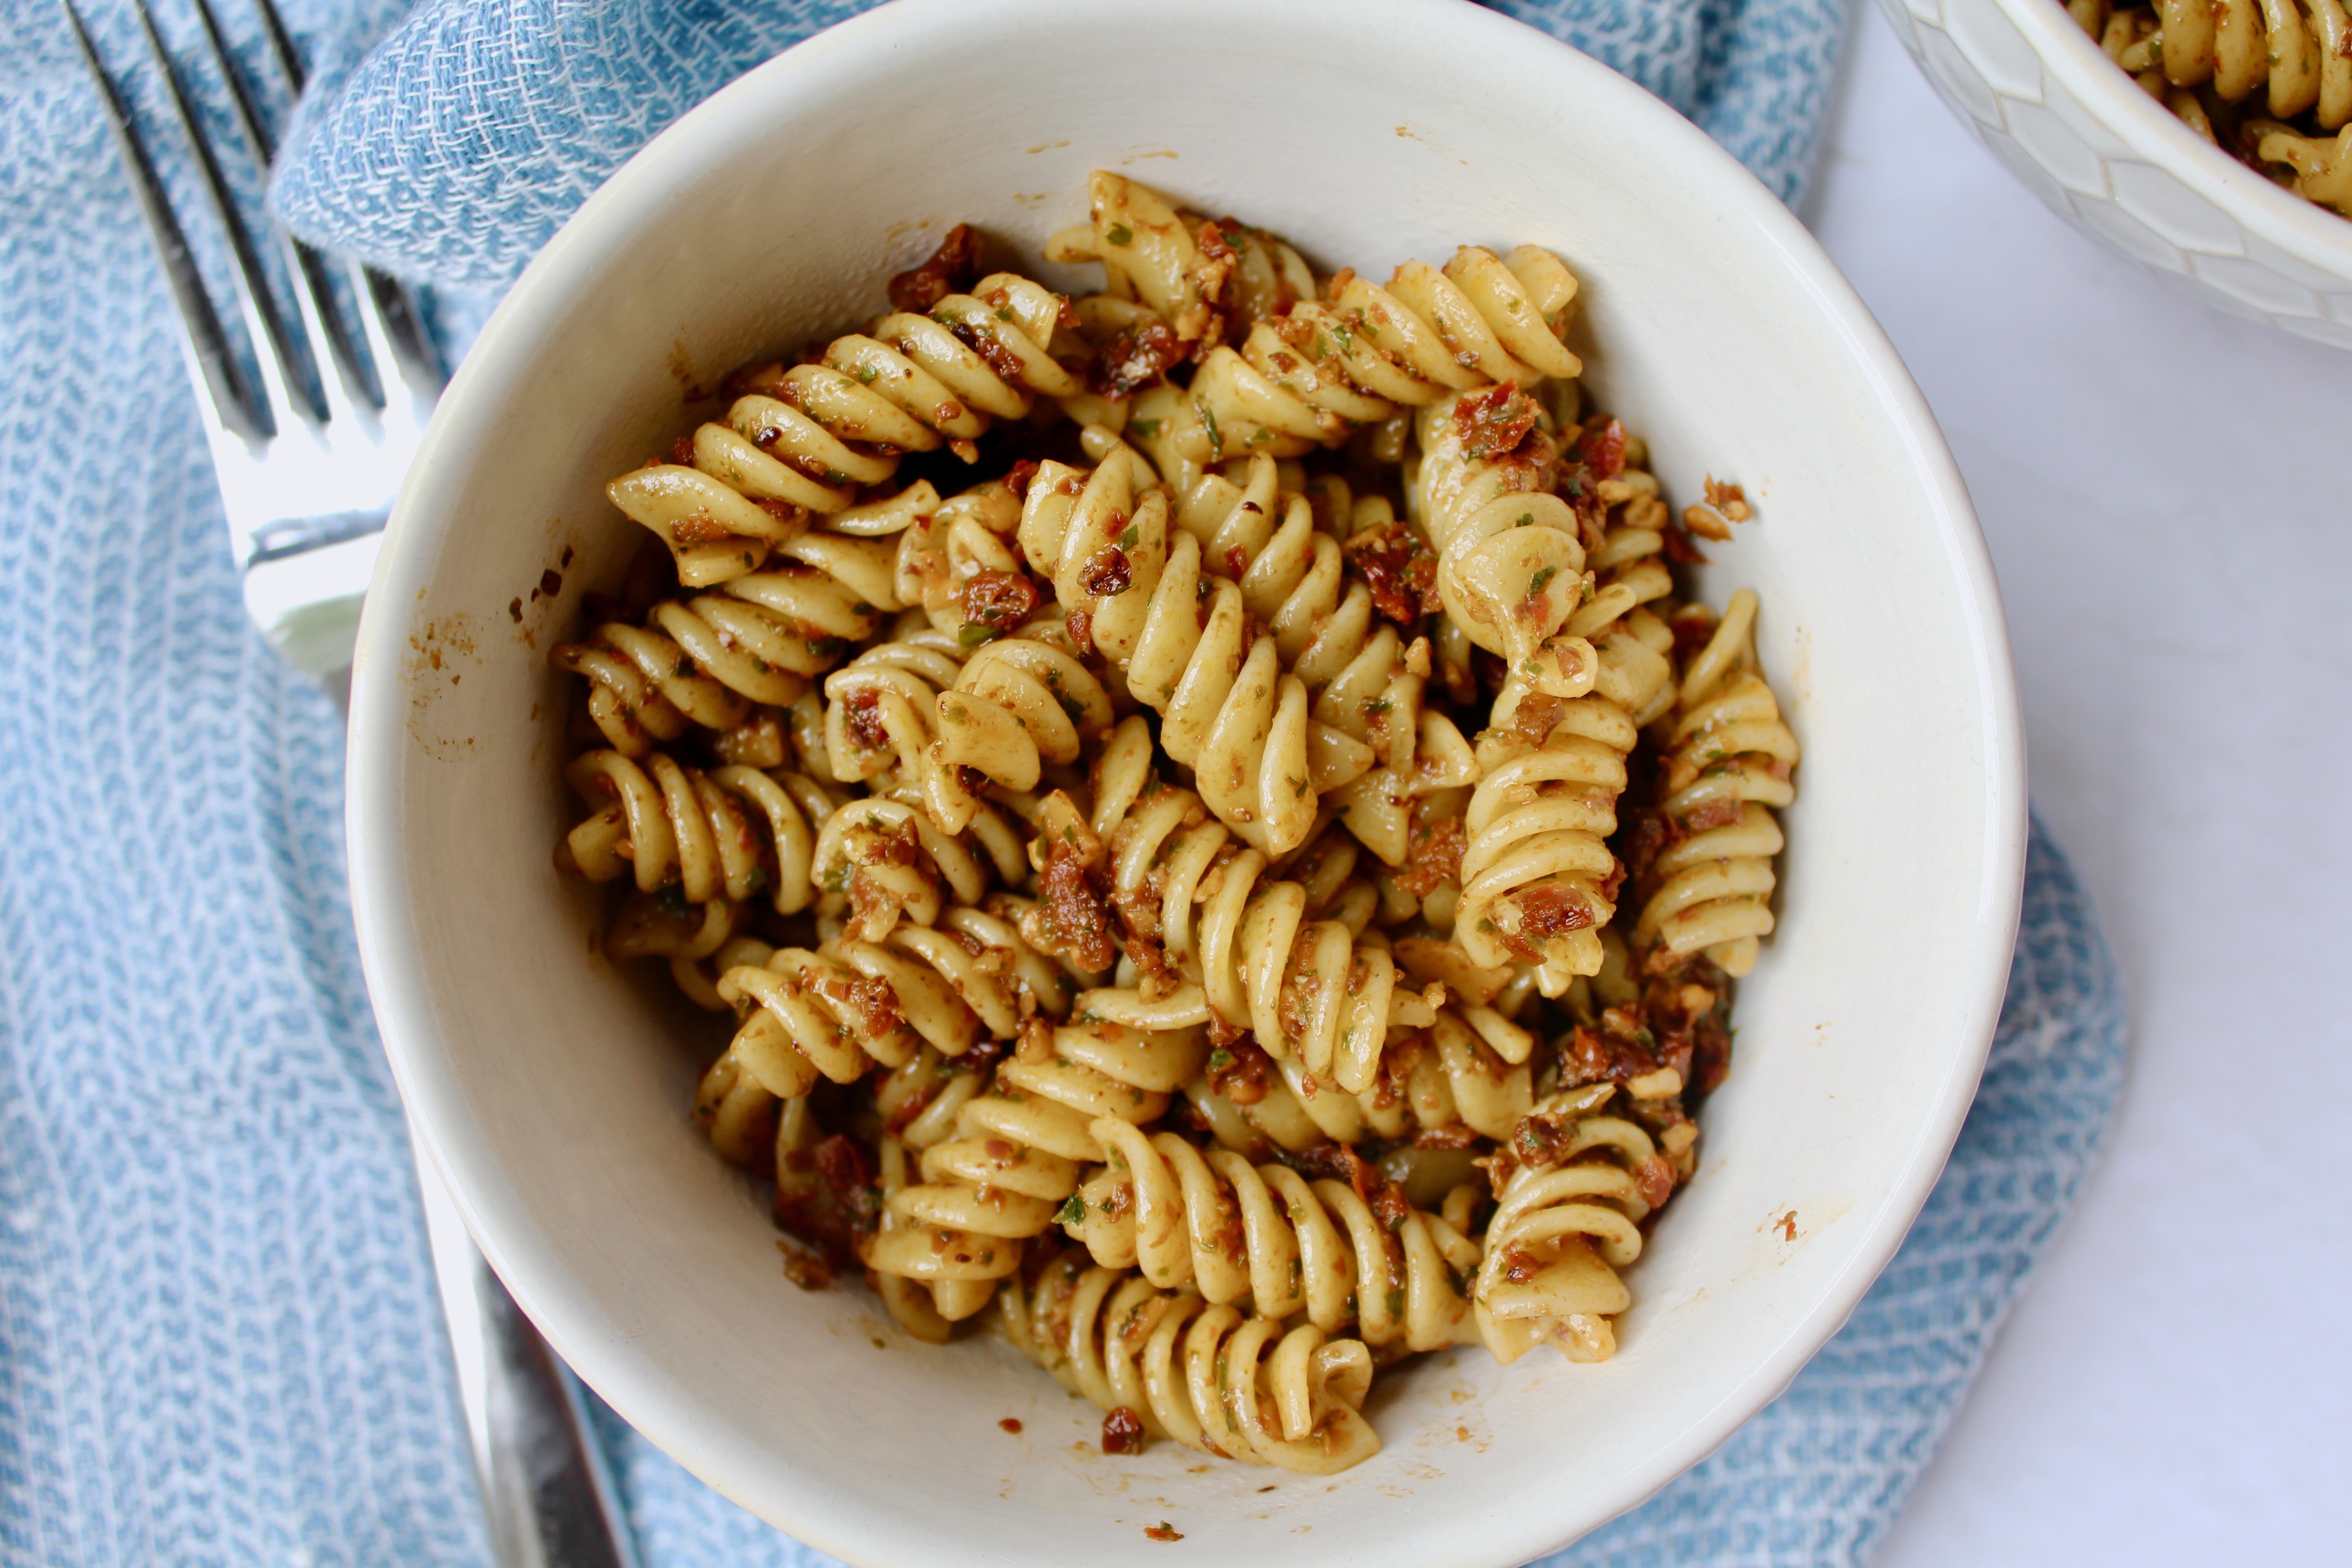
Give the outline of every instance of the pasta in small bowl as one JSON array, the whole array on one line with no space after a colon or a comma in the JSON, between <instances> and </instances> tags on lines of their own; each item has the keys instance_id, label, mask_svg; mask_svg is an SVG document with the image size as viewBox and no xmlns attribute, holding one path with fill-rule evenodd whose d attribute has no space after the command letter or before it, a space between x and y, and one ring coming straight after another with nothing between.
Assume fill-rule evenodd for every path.
<instances>
[{"instance_id":1,"label":"pasta in small bowl","mask_svg":"<svg viewBox=\"0 0 2352 1568\"><path fill-rule=\"evenodd\" d=\"M354 682L351 845L371 994L417 1132L515 1297L598 1393L696 1474L807 1542L856 1563L1127 1561L1182 1537L1227 1559L1524 1562L1638 1502L1768 1402L1848 1314L1923 1202L1964 1115L2000 1009L2024 849L2021 747L1997 597L1964 491L1918 394L1850 289L1769 194L1685 121L1598 65L1476 8L1403 3L1018 4L884 7L752 72L646 148L550 244L471 352L395 518ZM1180 102L1129 91L1135 59L1193 86ZM1053 39L1051 91L997 93L1034 67L1033 38Z\"/></svg>"},{"instance_id":2,"label":"pasta in small bowl","mask_svg":"<svg viewBox=\"0 0 2352 1568\"><path fill-rule=\"evenodd\" d=\"M2317 341L2352 349L2352 18L2336 0L2154 0L2138 5L2097 0L1881 0L1881 6L1937 92L1992 152L2063 219L2219 309Z\"/></svg>"}]
</instances>

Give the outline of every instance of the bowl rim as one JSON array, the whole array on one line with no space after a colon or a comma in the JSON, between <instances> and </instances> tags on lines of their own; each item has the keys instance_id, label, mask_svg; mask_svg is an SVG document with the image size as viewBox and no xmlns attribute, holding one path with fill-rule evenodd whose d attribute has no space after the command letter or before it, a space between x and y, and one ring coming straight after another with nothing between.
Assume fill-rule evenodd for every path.
<instances>
[{"instance_id":1,"label":"bowl rim","mask_svg":"<svg viewBox=\"0 0 2352 1568\"><path fill-rule=\"evenodd\" d=\"M501 1180L495 1138L460 1138L471 1109L439 1033L419 934L406 907L403 766L409 745L403 658L409 619L457 514L446 503L470 473L456 433L480 426L472 410L511 395L511 367L561 317L610 242L658 216L677 175L692 175L811 73L889 62L907 37L959 24L959 0L898 0L843 21L756 67L681 116L628 159L562 225L499 302L450 384L392 516L367 600L352 679L346 821L353 911L373 1009L415 1141L443 1175L475 1243L553 1347L618 1413L701 1480L810 1545L853 1563L919 1561L928 1534L831 1503L817 1489L793 1486L793 1468L700 1436L686 1391L661 1375L639 1376L625 1352L635 1335L571 1270ZM1962 1037L1925 1095L1929 1110L1890 1174L1884 1206L1818 1297L1781 1330L1715 1408L1620 1484L1588 1517L1544 1520L1539 1510L1500 1510L1487 1520L1496 1562L1544 1553L1639 1504L1714 1450L1786 1387L1846 1321L1905 1239L1941 1172L1971 1103L1998 1022L2020 913L2027 832L2023 738L2006 627L1990 556L1958 467L1923 395L1867 307L1800 219L1729 153L1648 91L1579 50L1504 16L1454 0L1288 0L1337 26L1392 37L1441 26L1486 33L1490 47L1538 56L1570 86L1609 113L1639 118L1701 170L1713 169L1721 205L1781 255L1895 426L1895 443L1926 499L1921 520L1949 567L1966 645L1954 647L1982 701L1973 719L1986 769L1980 871L1969 895L1982 912L1981 939L1962 959L1980 1024ZM1160 0L999 0L992 19L1104 24L1162 11ZM1259 0L1197 0L1196 9L1244 22Z\"/></svg>"},{"instance_id":2,"label":"bowl rim","mask_svg":"<svg viewBox=\"0 0 2352 1568\"><path fill-rule=\"evenodd\" d=\"M2116 64L2057 0L1990 0L2022 33L2043 66L2126 143L2252 230L2296 258L2352 282L2352 217L2342 216L2279 185L2197 134ZM1890 8L1905 5L1906 0L1880 0Z\"/></svg>"}]
</instances>

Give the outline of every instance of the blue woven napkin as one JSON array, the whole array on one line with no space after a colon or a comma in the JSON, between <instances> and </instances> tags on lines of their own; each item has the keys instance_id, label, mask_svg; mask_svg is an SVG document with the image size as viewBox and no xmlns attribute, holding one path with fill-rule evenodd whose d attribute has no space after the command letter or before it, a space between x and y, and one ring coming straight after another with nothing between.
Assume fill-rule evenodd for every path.
<instances>
[{"instance_id":1,"label":"blue woven napkin","mask_svg":"<svg viewBox=\"0 0 2352 1568\"><path fill-rule=\"evenodd\" d=\"M53 0L0 0L12 49L0 65L0 1551L6 1564L484 1565L489 1560L395 1098L366 1011L342 877L340 723L327 701L268 655L244 618L163 280ZM1557 1563L1853 1563L1891 1523L2094 1152L2121 1081L2123 1002L2094 914L2059 853L2035 833L2017 963L1992 1065L1948 1172L1906 1245L1850 1323L1788 1392L1707 1462ZM280 0L316 75L277 193L303 228L446 285L499 286L629 151L727 79L855 5L479 1ZM1511 0L1502 7L1583 45L1661 92L1792 197L1804 183L1843 17L1838 0ZM709 1491L607 1413L600 1419L650 1568L822 1562ZM194 192L122 0L82 0L184 204ZM241 0L215 0L237 50L259 63L258 26ZM194 38L186 0L154 0L167 40ZM226 116L223 84L199 69L187 81L208 115ZM219 247L199 231L200 258L222 284Z\"/></svg>"}]
</instances>

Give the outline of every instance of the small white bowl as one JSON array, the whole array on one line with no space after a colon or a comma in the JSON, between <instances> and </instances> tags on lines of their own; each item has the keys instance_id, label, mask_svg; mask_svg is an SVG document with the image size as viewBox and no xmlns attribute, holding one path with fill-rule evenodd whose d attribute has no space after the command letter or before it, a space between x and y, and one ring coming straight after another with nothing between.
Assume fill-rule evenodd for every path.
<instances>
[{"instance_id":1,"label":"small white bowl","mask_svg":"<svg viewBox=\"0 0 2352 1568\"><path fill-rule=\"evenodd\" d=\"M660 135L580 210L508 297L452 384L391 528L360 641L350 768L353 893L377 1019L414 1121L488 1258L562 1353L625 1417L725 1494L813 1545L858 1563L1166 1562L1143 1528L1170 1521L1202 1562L1511 1564L1555 1547L1650 1495L1772 1399L1843 1321L1903 1237L1960 1127L1998 1016L2014 929L2025 835L2020 730L1996 586L1961 481L1926 405L1888 342L1812 239L1737 163L1643 91L1569 48L1474 6L1418 1L911 0L862 16L749 74ZM1776 936L1741 995L1736 1068L1705 1114L1702 1172L1658 1226L1614 1361L1585 1367L1548 1353L1504 1369L1473 1347L1384 1373L1370 1413L1385 1448L1336 1480L1302 1480L1159 1445L1134 1459L1097 1452L1099 1415L993 1341L916 1346L861 1289L803 1295L785 1280L755 1185L717 1160L688 1118L691 1086L720 1028L596 955L593 893L555 873L550 851L574 815L562 785L563 689L546 652L638 542L601 489L681 430L680 387L877 310L884 279L966 218L1028 252L1082 212L1088 170L1118 166L1204 209L1275 226L1324 264L1376 271L1469 243L1552 246L1583 279L1591 385L1643 436L1676 498L1711 474L1744 481L1760 514L1705 573L1708 595L1761 589L1764 658L1805 747Z\"/></svg>"},{"instance_id":2,"label":"small white bowl","mask_svg":"<svg viewBox=\"0 0 2352 1568\"><path fill-rule=\"evenodd\" d=\"M1879 0L1881 7L1937 93L2005 164L2067 222L2219 309L2334 346L2352 348L2352 221L2296 196L2199 137L2120 69L2056 0Z\"/></svg>"}]
</instances>

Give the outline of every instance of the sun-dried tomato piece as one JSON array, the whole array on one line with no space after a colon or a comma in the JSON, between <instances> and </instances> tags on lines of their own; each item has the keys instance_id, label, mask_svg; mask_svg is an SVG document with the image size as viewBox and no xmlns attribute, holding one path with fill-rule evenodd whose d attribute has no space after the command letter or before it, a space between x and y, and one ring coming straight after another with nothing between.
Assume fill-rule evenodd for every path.
<instances>
[{"instance_id":1,"label":"sun-dried tomato piece","mask_svg":"<svg viewBox=\"0 0 2352 1568\"><path fill-rule=\"evenodd\" d=\"M1670 562L1684 564L1706 564L1709 560L1692 540L1686 529L1668 520L1658 527L1663 542L1663 552Z\"/></svg>"},{"instance_id":2,"label":"sun-dried tomato piece","mask_svg":"<svg viewBox=\"0 0 2352 1568\"><path fill-rule=\"evenodd\" d=\"M933 255L917 267L891 277L887 286L888 298L895 310L925 313L950 294L963 291L979 278L979 237L970 224L959 224L950 228Z\"/></svg>"},{"instance_id":3,"label":"sun-dried tomato piece","mask_svg":"<svg viewBox=\"0 0 2352 1568\"><path fill-rule=\"evenodd\" d=\"M966 318L961 317L942 323L956 339L980 357L999 377L1016 387L1024 384L1024 365L1018 354L994 336Z\"/></svg>"},{"instance_id":4,"label":"sun-dried tomato piece","mask_svg":"<svg viewBox=\"0 0 2352 1568\"><path fill-rule=\"evenodd\" d=\"M865 750L877 750L890 745L891 738L887 726L879 710L879 693L872 688L864 688L853 691L843 700L846 732L852 743Z\"/></svg>"},{"instance_id":5,"label":"sun-dried tomato piece","mask_svg":"<svg viewBox=\"0 0 2352 1568\"><path fill-rule=\"evenodd\" d=\"M1570 1086L1601 1082L1622 1083L1652 1073L1665 1065L1651 1030L1637 1027L1630 1032L1610 1027L1580 1026L1574 1030L1561 1061L1562 1083Z\"/></svg>"},{"instance_id":6,"label":"sun-dried tomato piece","mask_svg":"<svg viewBox=\"0 0 2352 1568\"><path fill-rule=\"evenodd\" d=\"M1186 360L1192 347L1180 340L1167 323L1156 315L1146 315L1120 329L1100 345L1087 369L1088 388L1102 396L1116 399L1128 397L1163 380L1168 370Z\"/></svg>"},{"instance_id":7,"label":"sun-dried tomato piece","mask_svg":"<svg viewBox=\"0 0 2352 1568\"><path fill-rule=\"evenodd\" d=\"M1458 816L1444 816L1431 822L1421 816L1421 802L1415 801L1405 866L1395 874L1394 880L1402 889L1416 898L1424 898L1443 886L1459 883L1462 856L1467 845L1464 821Z\"/></svg>"},{"instance_id":8,"label":"sun-dried tomato piece","mask_svg":"<svg viewBox=\"0 0 2352 1568\"><path fill-rule=\"evenodd\" d=\"M1595 480L1606 480L1622 471L1626 433L1621 422L1612 417L1598 431L1586 431L1580 447L1579 458Z\"/></svg>"},{"instance_id":9,"label":"sun-dried tomato piece","mask_svg":"<svg viewBox=\"0 0 2352 1568\"><path fill-rule=\"evenodd\" d=\"M1040 880L1042 913L1049 943L1083 971L1097 972L1108 968L1118 957L1109 919L1101 897L1092 886L1082 858L1075 847L1053 841L1047 844Z\"/></svg>"},{"instance_id":10,"label":"sun-dried tomato piece","mask_svg":"<svg viewBox=\"0 0 2352 1568\"><path fill-rule=\"evenodd\" d=\"M802 1290L814 1292L828 1289L834 1281L834 1270L822 1254L782 1242L778 1245L782 1258L782 1268L787 1278Z\"/></svg>"},{"instance_id":11,"label":"sun-dried tomato piece","mask_svg":"<svg viewBox=\"0 0 2352 1568\"><path fill-rule=\"evenodd\" d=\"M1518 891L1512 900L1521 912L1520 931L1541 940L1589 928L1594 923L1594 912L1590 903L1571 891L1556 884L1545 883Z\"/></svg>"},{"instance_id":12,"label":"sun-dried tomato piece","mask_svg":"<svg viewBox=\"0 0 2352 1568\"><path fill-rule=\"evenodd\" d=\"M1455 405L1454 420L1461 435L1465 456L1474 460L1492 460L1514 452L1537 426L1539 416L1535 401L1522 395L1515 383L1504 382L1463 395Z\"/></svg>"},{"instance_id":13,"label":"sun-dried tomato piece","mask_svg":"<svg viewBox=\"0 0 2352 1568\"><path fill-rule=\"evenodd\" d=\"M854 1258L856 1239L876 1228L881 1205L874 1185L873 1169L863 1145L848 1135L835 1135L820 1142L814 1149L791 1154L788 1171L780 1172L773 1213L774 1224L787 1235L819 1249L835 1268L846 1267Z\"/></svg>"},{"instance_id":14,"label":"sun-dried tomato piece","mask_svg":"<svg viewBox=\"0 0 2352 1568\"><path fill-rule=\"evenodd\" d=\"M1422 536L1402 521L1363 531L1346 540L1342 553L1363 577L1379 615L1406 626L1441 608L1436 589L1436 559Z\"/></svg>"},{"instance_id":15,"label":"sun-dried tomato piece","mask_svg":"<svg viewBox=\"0 0 2352 1568\"><path fill-rule=\"evenodd\" d=\"M1256 1042L1254 1034L1243 1033L1235 1040L1213 1047L1207 1063L1211 1088L1237 1106L1255 1105L1263 1100L1276 1073L1271 1058Z\"/></svg>"},{"instance_id":16,"label":"sun-dried tomato piece","mask_svg":"<svg viewBox=\"0 0 2352 1568\"><path fill-rule=\"evenodd\" d=\"M1141 1452L1147 1432L1139 1415L1132 1409L1122 1405L1110 1410L1103 1419L1101 1433L1101 1451L1108 1455L1130 1455Z\"/></svg>"},{"instance_id":17,"label":"sun-dried tomato piece","mask_svg":"<svg viewBox=\"0 0 2352 1568\"><path fill-rule=\"evenodd\" d=\"M1645 1203L1654 1209L1663 1206L1672 1194L1676 1183L1674 1165L1662 1156L1654 1153L1637 1165L1633 1173L1635 1183Z\"/></svg>"},{"instance_id":18,"label":"sun-dried tomato piece","mask_svg":"<svg viewBox=\"0 0 2352 1568\"><path fill-rule=\"evenodd\" d=\"M1105 546L1089 556L1079 570L1079 584L1087 594L1099 597L1116 596L1128 591L1133 582L1131 563L1124 552L1116 546Z\"/></svg>"},{"instance_id":19,"label":"sun-dried tomato piece","mask_svg":"<svg viewBox=\"0 0 2352 1568\"><path fill-rule=\"evenodd\" d=\"M992 634L1003 634L1022 626L1034 613L1043 595L1037 584L1024 573L1014 571L982 570L966 581L962 591L962 611L965 626L982 626Z\"/></svg>"}]
</instances>

